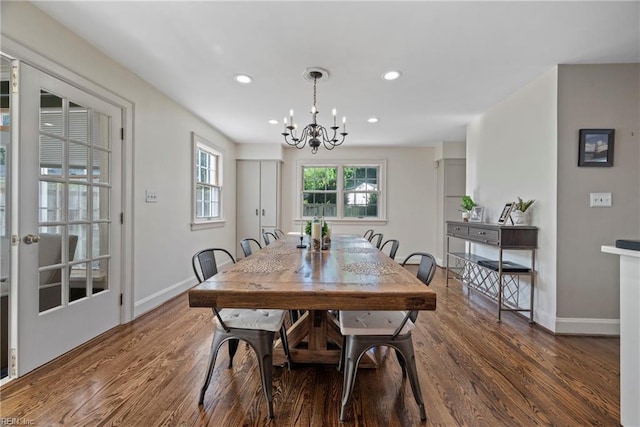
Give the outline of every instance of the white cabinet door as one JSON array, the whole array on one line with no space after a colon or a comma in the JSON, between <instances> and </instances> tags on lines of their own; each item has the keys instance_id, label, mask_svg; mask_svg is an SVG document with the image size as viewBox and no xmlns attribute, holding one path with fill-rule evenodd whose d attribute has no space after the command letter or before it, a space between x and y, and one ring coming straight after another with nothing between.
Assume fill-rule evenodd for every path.
<instances>
[{"instance_id":1,"label":"white cabinet door","mask_svg":"<svg viewBox=\"0 0 640 427\"><path fill-rule=\"evenodd\" d=\"M276 161L262 161L260 164L261 171L260 176L260 189L261 211L261 227L270 231L278 226L277 216L278 217L278 170Z\"/></svg>"},{"instance_id":2,"label":"white cabinet door","mask_svg":"<svg viewBox=\"0 0 640 427\"><path fill-rule=\"evenodd\" d=\"M237 161L237 204L236 208L237 224L237 238L238 242L244 238L253 238L261 242L260 223L261 212L260 209L260 162L254 161ZM237 255L242 254L241 250L238 243Z\"/></svg>"}]
</instances>

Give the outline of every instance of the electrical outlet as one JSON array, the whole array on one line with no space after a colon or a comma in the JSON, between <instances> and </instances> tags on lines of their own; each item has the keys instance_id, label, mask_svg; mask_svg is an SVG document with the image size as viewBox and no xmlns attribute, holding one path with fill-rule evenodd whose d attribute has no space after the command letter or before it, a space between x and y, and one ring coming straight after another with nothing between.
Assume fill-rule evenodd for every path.
<instances>
[{"instance_id":1,"label":"electrical outlet","mask_svg":"<svg viewBox=\"0 0 640 427\"><path fill-rule=\"evenodd\" d=\"M590 207L612 207L612 197L611 193L590 193Z\"/></svg>"},{"instance_id":2,"label":"electrical outlet","mask_svg":"<svg viewBox=\"0 0 640 427\"><path fill-rule=\"evenodd\" d=\"M155 191L149 190L145 190L145 197L146 203L157 203L157 192Z\"/></svg>"}]
</instances>

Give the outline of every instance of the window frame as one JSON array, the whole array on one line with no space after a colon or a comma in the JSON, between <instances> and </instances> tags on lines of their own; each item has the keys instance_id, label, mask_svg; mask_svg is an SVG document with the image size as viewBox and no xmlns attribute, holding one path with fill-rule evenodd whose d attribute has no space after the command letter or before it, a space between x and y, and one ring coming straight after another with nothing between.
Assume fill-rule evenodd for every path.
<instances>
[{"instance_id":1,"label":"window frame","mask_svg":"<svg viewBox=\"0 0 640 427\"><path fill-rule=\"evenodd\" d=\"M337 167L337 216L333 217L325 217L330 221L336 223L351 224L386 224L387 220L386 199L386 172L387 160L338 160L334 161L326 160L299 160L296 168L297 196L297 221L307 221L313 218L309 216L302 216L303 210L304 176L303 172L305 167ZM345 194L344 183L344 168L347 167L377 167L379 171L378 178L379 193L378 202L378 217L344 217L344 198Z\"/></svg>"},{"instance_id":2,"label":"window frame","mask_svg":"<svg viewBox=\"0 0 640 427\"><path fill-rule=\"evenodd\" d=\"M224 215L224 150L192 131L191 158L191 182L192 192L191 209L192 213L191 226L192 231L197 230L224 226L226 222ZM198 185L202 184L197 177L197 163L199 151L203 151L212 156L215 156L217 161L216 174L216 184L212 185L207 183L205 184L219 189L219 217L197 218L197 189Z\"/></svg>"}]
</instances>

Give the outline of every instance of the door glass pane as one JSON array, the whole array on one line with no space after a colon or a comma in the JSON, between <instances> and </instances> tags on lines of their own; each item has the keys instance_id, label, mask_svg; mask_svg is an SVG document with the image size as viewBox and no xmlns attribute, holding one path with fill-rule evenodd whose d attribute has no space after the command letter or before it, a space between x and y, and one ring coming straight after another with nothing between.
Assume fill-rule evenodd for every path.
<instances>
[{"instance_id":1,"label":"door glass pane","mask_svg":"<svg viewBox=\"0 0 640 427\"><path fill-rule=\"evenodd\" d=\"M88 143L89 125L88 109L73 102L69 102L69 137L74 140Z\"/></svg>"},{"instance_id":2,"label":"door glass pane","mask_svg":"<svg viewBox=\"0 0 640 427\"><path fill-rule=\"evenodd\" d=\"M106 151L94 148L93 151L93 166L92 170L93 178L93 182L98 183L109 183L109 161L110 153Z\"/></svg>"},{"instance_id":3,"label":"door glass pane","mask_svg":"<svg viewBox=\"0 0 640 427\"><path fill-rule=\"evenodd\" d=\"M96 258L105 255L109 254L109 223L94 223L93 226L92 244L93 248L93 257Z\"/></svg>"},{"instance_id":4,"label":"door glass pane","mask_svg":"<svg viewBox=\"0 0 640 427\"><path fill-rule=\"evenodd\" d=\"M69 279L69 300L70 302L78 300L83 298L87 296L88 271L88 263L82 263L78 264L70 265L71 271Z\"/></svg>"},{"instance_id":5,"label":"door glass pane","mask_svg":"<svg viewBox=\"0 0 640 427\"><path fill-rule=\"evenodd\" d=\"M88 249L89 236L88 231L89 227L88 224L73 224L69 226L69 235L70 239L77 239L76 248L74 252L74 256L69 258L69 261L83 260L88 258L90 252Z\"/></svg>"},{"instance_id":6,"label":"door glass pane","mask_svg":"<svg viewBox=\"0 0 640 427\"><path fill-rule=\"evenodd\" d=\"M110 118L100 113L93 111L92 116L93 120L92 137L92 144L99 147L107 149L110 149L109 142L110 141L109 130Z\"/></svg>"},{"instance_id":7,"label":"door glass pane","mask_svg":"<svg viewBox=\"0 0 640 427\"><path fill-rule=\"evenodd\" d=\"M64 268L55 268L48 270L39 270L39 277L40 281L39 286L39 313L62 305L62 287L61 280Z\"/></svg>"},{"instance_id":8,"label":"door glass pane","mask_svg":"<svg viewBox=\"0 0 640 427\"><path fill-rule=\"evenodd\" d=\"M40 103L40 130L45 133L58 135L59 136L64 136L63 102L62 98L45 90L41 90Z\"/></svg>"},{"instance_id":9,"label":"door glass pane","mask_svg":"<svg viewBox=\"0 0 640 427\"><path fill-rule=\"evenodd\" d=\"M89 147L84 145L69 142L69 179L76 180L81 180L88 181L89 159Z\"/></svg>"},{"instance_id":10,"label":"door glass pane","mask_svg":"<svg viewBox=\"0 0 640 427\"><path fill-rule=\"evenodd\" d=\"M64 153L63 149L64 145L64 141L58 138L45 135L40 135L40 174L44 176L52 176L59 177L63 176L64 167L63 162L63 157Z\"/></svg>"},{"instance_id":11,"label":"door glass pane","mask_svg":"<svg viewBox=\"0 0 640 427\"><path fill-rule=\"evenodd\" d=\"M95 186L97 187L93 187L93 220L109 220L109 188L105 187L99 187Z\"/></svg>"},{"instance_id":12,"label":"door glass pane","mask_svg":"<svg viewBox=\"0 0 640 427\"><path fill-rule=\"evenodd\" d=\"M95 294L105 291L109 289L108 282L108 273L109 259L102 259L100 260L94 261L93 265L92 274L92 284L91 288L93 294Z\"/></svg>"},{"instance_id":13,"label":"door glass pane","mask_svg":"<svg viewBox=\"0 0 640 427\"><path fill-rule=\"evenodd\" d=\"M68 213L69 221L84 221L88 220L89 202L87 195L89 186L87 185L73 184L69 184L69 200Z\"/></svg>"},{"instance_id":14,"label":"door glass pane","mask_svg":"<svg viewBox=\"0 0 640 427\"><path fill-rule=\"evenodd\" d=\"M63 211L64 184L54 182L40 181L39 204L39 218L40 222L56 222L64 220Z\"/></svg>"}]
</instances>

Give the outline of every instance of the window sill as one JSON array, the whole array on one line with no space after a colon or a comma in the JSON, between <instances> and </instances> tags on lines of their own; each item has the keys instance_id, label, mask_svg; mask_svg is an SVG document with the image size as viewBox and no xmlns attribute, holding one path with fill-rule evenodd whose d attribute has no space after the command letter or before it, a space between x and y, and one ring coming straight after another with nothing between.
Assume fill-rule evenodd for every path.
<instances>
[{"instance_id":1,"label":"window sill","mask_svg":"<svg viewBox=\"0 0 640 427\"><path fill-rule=\"evenodd\" d=\"M220 228L225 226L227 221L228 220L212 220L214 221L198 222L192 222L191 225L191 230L194 231L207 229L214 228Z\"/></svg>"},{"instance_id":2,"label":"window sill","mask_svg":"<svg viewBox=\"0 0 640 427\"><path fill-rule=\"evenodd\" d=\"M325 221L331 224L357 225L386 225L388 221L387 219L373 218L325 218ZM312 220L312 218L304 219L297 218L295 221L298 225L302 221L306 222Z\"/></svg>"}]
</instances>

